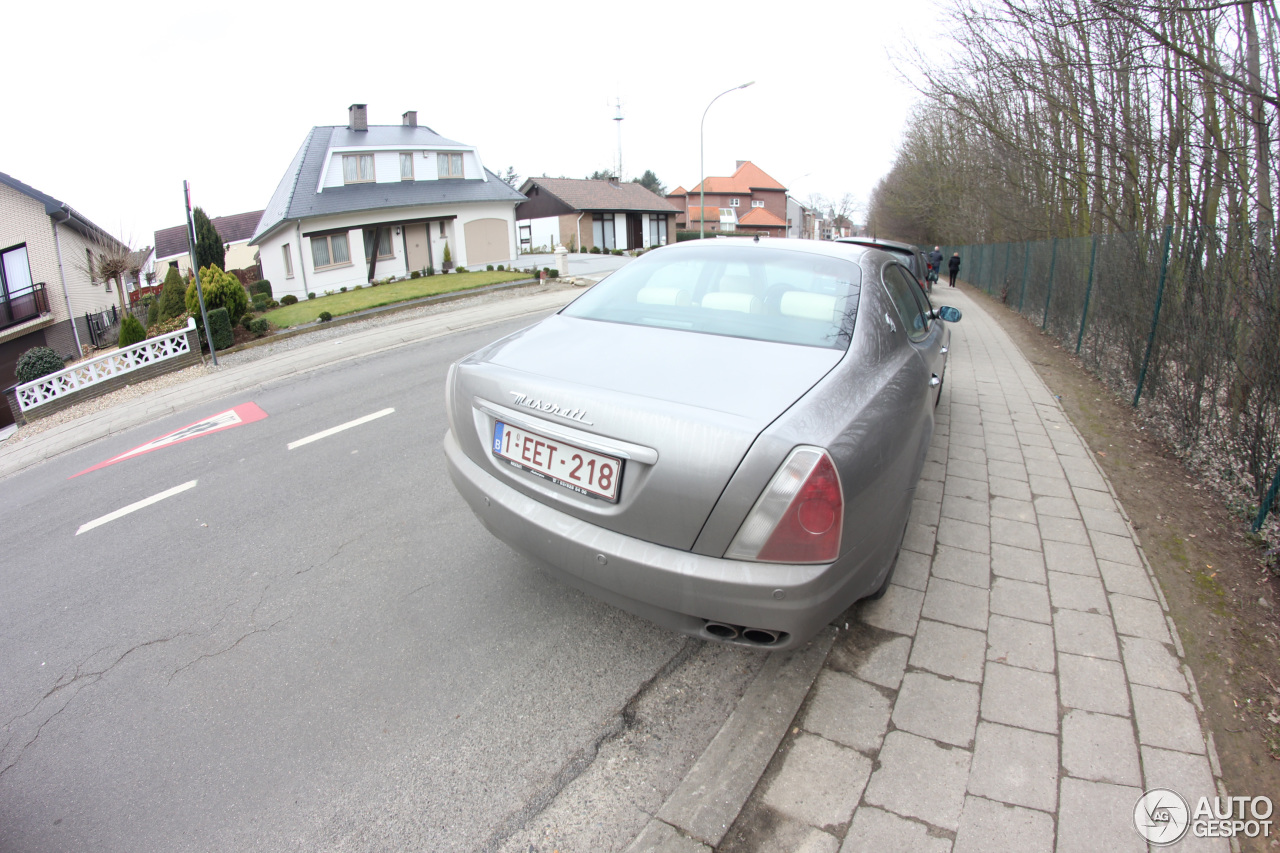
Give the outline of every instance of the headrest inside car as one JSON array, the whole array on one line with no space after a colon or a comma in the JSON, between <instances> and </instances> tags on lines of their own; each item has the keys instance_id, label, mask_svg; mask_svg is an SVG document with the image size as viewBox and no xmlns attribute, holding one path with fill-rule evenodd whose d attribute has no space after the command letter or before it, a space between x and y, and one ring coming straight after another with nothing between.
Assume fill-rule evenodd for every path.
<instances>
[{"instance_id":1,"label":"headrest inside car","mask_svg":"<svg viewBox=\"0 0 1280 853\"><path fill-rule=\"evenodd\" d=\"M691 299L688 291L680 288L672 287L647 287L640 289L636 295L636 302L641 304L660 305L687 306L691 304Z\"/></svg>"},{"instance_id":2,"label":"headrest inside car","mask_svg":"<svg viewBox=\"0 0 1280 853\"><path fill-rule=\"evenodd\" d=\"M785 316L834 322L837 320L836 313L837 300L835 296L797 291L790 291L782 295L778 311Z\"/></svg>"},{"instance_id":3,"label":"headrest inside car","mask_svg":"<svg viewBox=\"0 0 1280 853\"><path fill-rule=\"evenodd\" d=\"M701 300L701 307L716 310L758 314L763 312L763 303L759 298L747 293L706 293Z\"/></svg>"}]
</instances>

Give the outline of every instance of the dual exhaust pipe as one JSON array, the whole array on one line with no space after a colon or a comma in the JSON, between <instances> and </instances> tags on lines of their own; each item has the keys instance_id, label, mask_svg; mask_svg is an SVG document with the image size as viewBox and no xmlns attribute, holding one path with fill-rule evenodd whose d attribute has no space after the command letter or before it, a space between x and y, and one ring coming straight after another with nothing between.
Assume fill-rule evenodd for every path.
<instances>
[{"instance_id":1,"label":"dual exhaust pipe","mask_svg":"<svg viewBox=\"0 0 1280 853\"><path fill-rule=\"evenodd\" d=\"M754 645L767 646L777 643L783 636L781 632L766 629L736 626L719 622L707 621L704 627L707 632L718 639L725 640L731 640L740 639Z\"/></svg>"}]
</instances>

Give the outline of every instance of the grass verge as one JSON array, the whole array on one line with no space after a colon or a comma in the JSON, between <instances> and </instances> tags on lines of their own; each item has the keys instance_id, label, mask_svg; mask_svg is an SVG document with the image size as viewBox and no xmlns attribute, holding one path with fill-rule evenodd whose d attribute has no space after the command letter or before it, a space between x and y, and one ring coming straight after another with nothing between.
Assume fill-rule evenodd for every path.
<instances>
[{"instance_id":1,"label":"grass verge","mask_svg":"<svg viewBox=\"0 0 1280 853\"><path fill-rule=\"evenodd\" d=\"M335 317L434 295L478 288L494 284L527 278L529 274L517 272L482 271L428 276L385 284L374 287L368 286L303 301L269 311L260 315L277 328L286 328L316 320L322 311L327 311Z\"/></svg>"}]
</instances>

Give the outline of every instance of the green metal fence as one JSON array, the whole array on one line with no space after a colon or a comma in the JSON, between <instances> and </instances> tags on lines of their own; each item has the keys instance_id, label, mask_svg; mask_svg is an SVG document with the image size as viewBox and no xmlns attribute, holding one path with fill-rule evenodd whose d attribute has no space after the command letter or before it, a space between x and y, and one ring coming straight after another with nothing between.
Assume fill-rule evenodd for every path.
<instances>
[{"instance_id":1,"label":"green metal fence","mask_svg":"<svg viewBox=\"0 0 1280 853\"><path fill-rule=\"evenodd\" d=\"M981 289L1058 340L1165 432L1175 446L1239 489L1257 509L1254 530L1261 526L1280 480L1280 279L1270 235L1252 230L1181 230L1169 227L1156 232L943 247L945 255L961 254L960 279Z\"/></svg>"}]
</instances>

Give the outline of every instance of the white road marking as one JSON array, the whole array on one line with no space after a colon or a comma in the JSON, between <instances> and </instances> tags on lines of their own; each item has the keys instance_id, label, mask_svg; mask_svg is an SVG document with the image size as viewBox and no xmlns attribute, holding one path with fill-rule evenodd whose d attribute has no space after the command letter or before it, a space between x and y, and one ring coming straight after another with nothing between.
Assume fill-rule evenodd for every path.
<instances>
[{"instance_id":1,"label":"white road marking","mask_svg":"<svg viewBox=\"0 0 1280 853\"><path fill-rule=\"evenodd\" d=\"M387 408L377 412L311 435L288 444L286 449L291 450L337 433L366 423L394 412L395 408Z\"/></svg>"},{"instance_id":2,"label":"white road marking","mask_svg":"<svg viewBox=\"0 0 1280 853\"><path fill-rule=\"evenodd\" d=\"M112 521L190 489L197 485L198 480L193 480L134 503L84 524L77 530L76 535L80 534Z\"/></svg>"}]
</instances>

